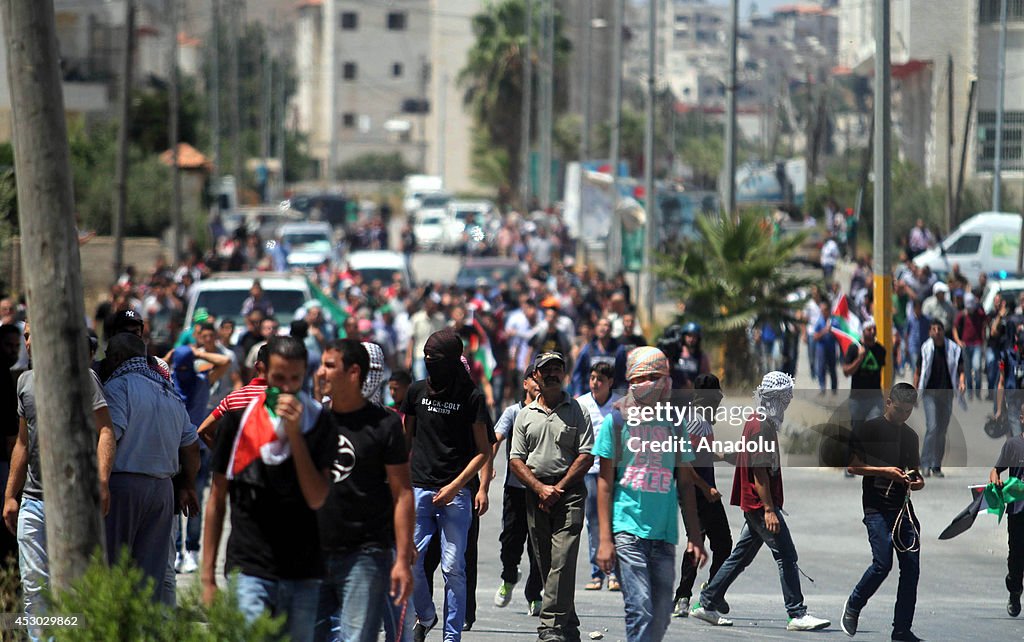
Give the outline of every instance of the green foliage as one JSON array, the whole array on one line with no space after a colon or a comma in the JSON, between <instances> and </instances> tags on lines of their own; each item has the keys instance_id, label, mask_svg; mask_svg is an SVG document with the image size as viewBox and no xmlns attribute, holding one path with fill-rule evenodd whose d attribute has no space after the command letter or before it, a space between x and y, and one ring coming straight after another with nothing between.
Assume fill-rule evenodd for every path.
<instances>
[{"instance_id":1,"label":"green foliage","mask_svg":"<svg viewBox=\"0 0 1024 642\"><path fill-rule=\"evenodd\" d=\"M68 591L49 597L52 613L78 614L84 617L85 626L48 629L58 642L98 642L143 640L157 642L243 642L274 639L284 623L282 619L272 620L265 615L249 625L239 610L232 591L220 592L211 608L201 606L197 584L179 598L180 607L172 607L152 601L153 583L132 562L125 552L116 565L110 568L98 554L86 572Z\"/></svg>"},{"instance_id":2,"label":"green foliage","mask_svg":"<svg viewBox=\"0 0 1024 642\"><path fill-rule=\"evenodd\" d=\"M724 141L721 135L713 133L700 138L696 137L688 137L683 141L680 153L682 160L693 169L694 177L694 186L701 189L716 189L718 176L724 166Z\"/></svg>"},{"instance_id":3,"label":"green foliage","mask_svg":"<svg viewBox=\"0 0 1024 642\"><path fill-rule=\"evenodd\" d=\"M523 50L526 44L526 7L523 0L501 0L487 3L483 11L473 17L472 23L476 41L468 53L466 65L460 72L458 81L465 90L464 101L474 116L475 128L483 130L492 144L503 152L508 164L508 173L499 188L499 193L511 194L511 187L518 184L520 173L525 169L520 167L521 117L522 92L524 87ZM566 82L571 43L563 34L563 19L557 14L554 27L555 39L555 85L559 86ZM533 15L535 21L530 49L535 75L540 67L538 51L540 27L539 10L535 9ZM559 92L555 104L555 115L564 111L565 92ZM483 159L474 153L474 163Z\"/></svg>"},{"instance_id":4,"label":"green foliage","mask_svg":"<svg viewBox=\"0 0 1024 642\"><path fill-rule=\"evenodd\" d=\"M500 194L510 194L511 187L508 181L510 162L507 151L494 146L491 142L485 130L481 128L476 128L473 133L471 152L474 162L471 170L473 179L476 183L490 187ZM503 202L507 202L507 199L499 199Z\"/></svg>"},{"instance_id":5,"label":"green foliage","mask_svg":"<svg viewBox=\"0 0 1024 642\"><path fill-rule=\"evenodd\" d=\"M811 281L787 271L785 267L804 238L802 234L789 236L773 242L770 227L764 224L764 217L754 212L743 212L736 222L724 216L720 221L701 216L697 222L702 242L692 244L675 253L660 255L655 268L657 277L667 283L672 293L686 303L686 318L701 323L708 338L722 342L725 348L725 384L736 387L754 380L755 376L749 367L754 363L746 333L750 325L765 321L777 322L792 319L796 304L786 301L787 295L809 285Z\"/></svg>"},{"instance_id":6,"label":"green foliage","mask_svg":"<svg viewBox=\"0 0 1024 642\"><path fill-rule=\"evenodd\" d=\"M169 121L169 88L162 84L133 91L131 107L131 125L129 131L130 144L149 154L158 154L170 148ZM199 92L194 79L182 78L179 95L179 140L190 144L198 148L204 146L209 138L205 130L207 110L204 97Z\"/></svg>"},{"instance_id":7,"label":"green foliage","mask_svg":"<svg viewBox=\"0 0 1024 642\"><path fill-rule=\"evenodd\" d=\"M354 180L401 181L405 176L413 171L412 167L407 164L399 152L387 153L379 153L369 152L361 155L339 166L336 173L338 178Z\"/></svg>"}]
</instances>

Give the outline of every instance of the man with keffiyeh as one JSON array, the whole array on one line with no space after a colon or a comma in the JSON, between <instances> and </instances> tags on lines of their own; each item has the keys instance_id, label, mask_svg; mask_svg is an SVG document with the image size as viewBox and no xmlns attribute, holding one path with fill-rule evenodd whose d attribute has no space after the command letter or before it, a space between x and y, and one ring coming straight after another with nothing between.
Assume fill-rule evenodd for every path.
<instances>
[{"instance_id":1,"label":"man with keffiyeh","mask_svg":"<svg viewBox=\"0 0 1024 642\"><path fill-rule=\"evenodd\" d=\"M697 512L693 480L689 468L694 456L689 448L664 453L659 446L668 440L689 445L686 423L671 420L637 421L641 410L650 410L670 401L671 391L670 365L665 354L655 347L636 347L628 356L626 366L627 393L604 420L594 447L594 454L599 457L598 504L600 535L597 562L607 574L614 571L617 558L626 615L627 641L632 642L659 642L665 635L671 620L673 603L676 543L678 539L677 484L682 493L684 521L688 539L686 550L701 567L706 561Z\"/></svg>"},{"instance_id":2,"label":"man with keffiyeh","mask_svg":"<svg viewBox=\"0 0 1024 642\"><path fill-rule=\"evenodd\" d=\"M745 424L742 436L745 441L770 445L757 452L741 452L737 458L731 503L742 508L745 521L732 553L700 595L691 612L691 616L717 626L731 626L733 622L720 615L719 609L730 586L754 559L763 544L767 546L778 564L781 584L788 617L787 631L821 630L831 625L830 621L810 616L804 603L795 546L782 512L783 490L778 435L785 413L793 398L794 381L790 375L775 370L766 374L755 391L758 410Z\"/></svg>"}]
</instances>

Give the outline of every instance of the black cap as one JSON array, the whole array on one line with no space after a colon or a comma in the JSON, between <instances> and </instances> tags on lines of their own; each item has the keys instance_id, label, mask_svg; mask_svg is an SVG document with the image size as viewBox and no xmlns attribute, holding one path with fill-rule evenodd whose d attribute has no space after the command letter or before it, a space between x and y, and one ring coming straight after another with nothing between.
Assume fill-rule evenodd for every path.
<instances>
[{"instance_id":1,"label":"black cap","mask_svg":"<svg viewBox=\"0 0 1024 642\"><path fill-rule=\"evenodd\" d=\"M537 356L533 364L534 367L537 371L549 363L556 361L560 363L564 368L566 364L564 357L559 352L546 352Z\"/></svg>"},{"instance_id":2,"label":"black cap","mask_svg":"<svg viewBox=\"0 0 1024 642\"><path fill-rule=\"evenodd\" d=\"M116 313L112 326L113 331L115 334L126 330L132 327L138 327L140 328L144 326L144 318L134 310L128 309Z\"/></svg>"},{"instance_id":3,"label":"black cap","mask_svg":"<svg viewBox=\"0 0 1024 642\"><path fill-rule=\"evenodd\" d=\"M530 363L527 367L523 374L523 379L531 379L536 369L533 363Z\"/></svg>"}]
</instances>

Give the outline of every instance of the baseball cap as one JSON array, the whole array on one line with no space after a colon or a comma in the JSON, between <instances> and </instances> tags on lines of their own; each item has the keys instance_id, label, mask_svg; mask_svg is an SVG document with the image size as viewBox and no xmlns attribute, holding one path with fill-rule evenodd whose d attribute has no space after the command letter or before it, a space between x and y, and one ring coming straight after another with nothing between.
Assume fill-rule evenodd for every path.
<instances>
[{"instance_id":1,"label":"baseball cap","mask_svg":"<svg viewBox=\"0 0 1024 642\"><path fill-rule=\"evenodd\" d=\"M523 374L523 379L531 379L536 369L533 363L530 363L527 367Z\"/></svg>"},{"instance_id":2,"label":"baseball cap","mask_svg":"<svg viewBox=\"0 0 1024 642\"><path fill-rule=\"evenodd\" d=\"M112 326L114 334L122 332L135 327L142 328L144 325L144 319L138 312L128 309L116 313Z\"/></svg>"},{"instance_id":3,"label":"baseball cap","mask_svg":"<svg viewBox=\"0 0 1024 642\"><path fill-rule=\"evenodd\" d=\"M195 310L193 317L193 323L202 323L209 320L210 316L208 310L204 307L200 307Z\"/></svg>"},{"instance_id":4,"label":"baseball cap","mask_svg":"<svg viewBox=\"0 0 1024 642\"><path fill-rule=\"evenodd\" d=\"M565 364L565 359L559 352L546 352L537 356L532 366L537 370L539 370L547 364L558 361L564 368Z\"/></svg>"}]
</instances>

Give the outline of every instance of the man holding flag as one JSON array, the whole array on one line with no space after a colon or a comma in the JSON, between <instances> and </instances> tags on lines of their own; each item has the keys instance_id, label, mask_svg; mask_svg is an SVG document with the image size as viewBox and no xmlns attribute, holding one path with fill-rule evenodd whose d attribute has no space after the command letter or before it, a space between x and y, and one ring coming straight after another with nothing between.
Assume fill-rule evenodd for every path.
<instances>
[{"instance_id":1,"label":"man holding flag","mask_svg":"<svg viewBox=\"0 0 1024 642\"><path fill-rule=\"evenodd\" d=\"M877 328L873 318L869 318L863 323L861 340L856 343L851 342L843 346L844 360L843 371L844 375L851 378L851 393L849 405L851 421L851 429L855 430L865 420L882 415L884 402L881 390L881 374L886 362L886 351L885 346L877 342ZM841 345L844 340L839 337Z\"/></svg>"},{"instance_id":2,"label":"man holding flag","mask_svg":"<svg viewBox=\"0 0 1024 642\"><path fill-rule=\"evenodd\" d=\"M1007 507L1008 521L1008 552L1007 565L1008 571L1005 582L1009 595L1006 612L1012 617L1018 617L1021 611L1021 596L1024 589L1024 500L1014 502ZM1001 492L1011 484L1019 485L1024 483L1024 435L1019 434L1004 443L996 465L990 473L990 482ZM1009 469L1009 479L1005 486L1000 473ZM1018 409L1021 422L1024 425L1024 406Z\"/></svg>"}]
</instances>

